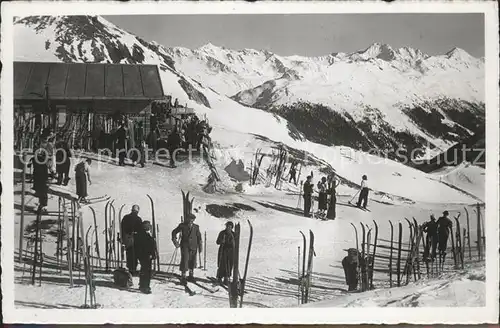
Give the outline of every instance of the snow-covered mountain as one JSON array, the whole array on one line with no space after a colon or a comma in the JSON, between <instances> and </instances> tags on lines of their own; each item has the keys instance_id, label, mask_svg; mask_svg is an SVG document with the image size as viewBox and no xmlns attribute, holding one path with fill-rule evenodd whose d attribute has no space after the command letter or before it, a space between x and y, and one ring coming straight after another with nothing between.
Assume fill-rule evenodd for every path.
<instances>
[{"instance_id":1,"label":"snow-covered mountain","mask_svg":"<svg viewBox=\"0 0 500 328\"><path fill-rule=\"evenodd\" d=\"M164 46L154 42L148 42L123 30L100 17L83 16L35 17L17 18L15 25L15 60L86 62L140 63L156 64L160 67L164 90L183 103L190 103L199 112L206 113L227 126L241 125L242 130L272 138L273 132L248 126L246 118L259 119L279 118L275 129L286 129L290 136L328 145L343 145L366 150L376 148L387 152L394 157L394 150L402 147L408 151L423 148L418 154L430 156L471 135L484 121L484 61L471 56L463 50L456 48L441 56L430 56L409 47L395 49L385 44L375 43L366 49L352 53L334 53L320 57L280 56L271 52L250 49L232 50L209 43L197 49ZM265 109L273 115L267 116L251 108ZM223 107L230 116L220 115Z\"/></svg>"}]
</instances>

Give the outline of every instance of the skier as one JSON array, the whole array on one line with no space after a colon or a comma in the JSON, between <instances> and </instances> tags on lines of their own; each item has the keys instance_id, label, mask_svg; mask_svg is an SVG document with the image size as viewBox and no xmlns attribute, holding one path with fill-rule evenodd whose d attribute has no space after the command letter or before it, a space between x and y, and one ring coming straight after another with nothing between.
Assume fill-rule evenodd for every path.
<instances>
[{"instance_id":1,"label":"skier","mask_svg":"<svg viewBox=\"0 0 500 328\"><path fill-rule=\"evenodd\" d=\"M69 148L68 143L62 140L57 143L56 149L56 161L57 183L59 185L64 184L66 187L70 179L69 176L69 172L71 164L71 152Z\"/></svg>"},{"instance_id":2,"label":"skier","mask_svg":"<svg viewBox=\"0 0 500 328\"><path fill-rule=\"evenodd\" d=\"M322 217L326 214L327 206L327 181L326 177L322 177L322 178L318 183L317 185L318 189L318 195L319 193L318 200L318 211L320 216Z\"/></svg>"},{"instance_id":3,"label":"skier","mask_svg":"<svg viewBox=\"0 0 500 328\"><path fill-rule=\"evenodd\" d=\"M86 203L88 194L87 193L87 179L90 186L91 185L90 168L92 160L89 158L83 160L75 166L75 172L76 192L78 196L78 201Z\"/></svg>"},{"instance_id":4,"label":"skier","mask_svg":"<svg viewBox=\"0 0 500 328\"><path fill-rule=\"evenodd\" d=\"M437 224L438 244L438 248L441 256L445 256L446 255L447 243L451 227L452 227L452 222L448 217L449 213L448 211L444 211L442 216L437 220Z\"/></svg>"},{"instance_id":5,"label":"skier","mask_svg":"<svg viewBox=\"0 0 500 328\"><path fill-rule=\"evenodd\" d=\"M46 212L46 208L48 199L48 185L49 173L47 163L47 153L43 150L39 149L36 154L36 158L33 162L33 181L34 183L33 188L35 191L35 193L39 200L39 210L42 212Z\"/></svg>"},{"instance_id":6,"label":"skier","mask_svg":"<svg viewBox=\"0 0 500 328\"><path fill-rule=\"evenodd\" d=\"M336 217L336 189L340 183L340 180L336 179L336 177L335 173L332 173L329 180L328 193L330 196L327 213L327 219L334 220Z\"/></svg>"},{"instance_id":7,"label":"skier","mask_svg":"<svg viewBox=\"0 0 500 328\"><path fill-rule=\"evenodd\" d=\"M360 193L357 204L357 207L361 208L361 204L363 203L363 208L366 209L367 205L369 190L367 180L367 176L363 174L362 179Z\"/></svg>"},{"instance_id":8,"label":"skier","mask_svg":"<svg viewBox=\"0 0 500 328\"><path fill-rule=\"evenodd\" d=\"M429 252L430 254L430 260L433 261L436 255L436 248L438 243L437 224L435 217L432 213L429 221L425 222L422 226L423 231L426 233L426 245L423 256L425 262L429 260Z\"/></svg>"},{"instance_id":9,"label":"skier","mask_svg":"<svg viewBox=\"0 0 500 328\"><path fill-rule=\"evenodd\" d=\"M122 244L125 246L127 267L129 271L132 275L136 275L137 273L138 256L136 254L135 240L135 236L141 229L142 219L138 215L140 209L138 205L133 205L130 213L124 216L121 222Z\"/></svg>"},{"instance_id":10,"label":"skier","mask_svg":"<svg viewBox=\"0 0 500 328\"><path fill-rule=\"evenodd\" d=\"M184 222L178 225L171 233L173 243L176 248L181 248L181 255L180 270L182 274L181 279L182 284L186 282L186 271L189 271L188 281L194 281L194 269L196 265L196 259L197 251L202 252L202 239L198 224L194 224L196 217L194 214L188 214ZM177 239L177 234L181 233L180 243Z\"/></svg>"},{"instance_id":11,"label":"skier","mask_svg":"<svg viewBox=\"0 0 500 328\"><path fill-rule=\"evenodd\" d=\"M217 278L219 282L228 285L228 277L230 277L233 267L233 258L235 243L234 234L232 230L234 226L233 222L229 221L226 224L226 229L220 232L216 241L217 245L219 245L218 256L218 263Z\"/></svg>"},{"instance_id":12,"label":"skier","mask_svg":"<svg viewBox=\"0 0 500 328\"><path fill-rule=\"evenodd\" d=\"M348 286L348 291L353 291L357 289L358 281L358 251L352 247L347 250L348 255L344 257L342 261L342 265L344 270L346 282Z\"/></svg>"},{"instance_id":13,"label":"skier","mask_svg":"<svg viewBox=\"0 0 500 328\"><path fill-rule=\"evenodd\" d=\"M141 266L140 270L139 289L142 293L150 294L151 292L150 284L151 276L151 266L152 260L156 259L156 244L153 238L150 234L151 228L151 223L148 221L143 221L142 224L135 237L137 247L135 247L136 251L136 254Z\"/></svg>"},{"instance_id":14,"label":"skier","mask_svg":"<svg viewBox=\"0 0 500 328\"><path fill-rule=\"evenodd\" d=\"M304 214L305 218L310 216L311 204L313 189L313 185L311 181L312 180L312 176L308 175L304 183L303 188L304 208Z\"/></svg>"}]
</instances>

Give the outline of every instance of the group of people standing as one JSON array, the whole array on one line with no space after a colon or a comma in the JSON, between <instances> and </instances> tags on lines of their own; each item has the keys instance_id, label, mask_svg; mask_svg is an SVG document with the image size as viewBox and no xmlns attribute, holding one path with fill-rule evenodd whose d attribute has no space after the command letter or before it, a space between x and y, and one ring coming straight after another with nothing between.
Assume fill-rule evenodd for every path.
<instances>
[{"instance_id":1,"label":"group of people standing","mask_svg":"<svg viewBox=\"0 0 500 328\"><path fill-rule=\"evenodd\" d=\"M424 261L428 261L433 262L437 254L436 249L438 249L440 256L445 256L446 254L448 240L451 229L453 225L451 219L447 216L449 216L449 211L444 211L442 216L436 220L434 215L430 215L430 221L425 222L423 225L423 230L426 234L426 242L423 257Z\"/></svg>"},{"instance_id":2,"label":"group of people standing","mask_svg":"<svg viewBox=\"0 0 500 328\"><path fill-rule=\"evenodd\" d=\"M130 213L124 216L121 222L122 239L121 241L126 253L126 265L129 272L133 277L139 275L139 290L147 294L151 293L150 283L152 262L158 255L158 251L156 247L156 243L151 233L151 225L149 221L143 221L139 215L139 205L133 205ZM181 273L181 282L194 281L194 270L197 264L197 257L202 251L203 246L201 234L199 226L195 224L196 216L192 213L187 216L185 220L172 230L171 234L172 242L175 248L180 250L181 259L179 266ZM217 265L218 265L217 278L220 283L227 284L232 271L235 242L233 229L235 225L231 222L227 222L225 229L220 232L215 243L219 246ZM137 271L138 264L140 264L140 272Z\"/></svg>"},{"instance_id":3,"label":"group of people standing","mask_svg":"<svg viewBox=\"0 0 500 328\"><path fill-rule=\"evenodd\" d=\"M320 181L317 182L318 202L318 209L317 216L324 217L329 220L332 220L336 218L337 188L341 182L337 177L335 173L331 173L328 177L322 177ZM312 181L313 177L312 171L311 174L307 176L306 180L303 185L302 196L304 199L304 217L310 217L311 215L312 198L314 191L314 185ZM357 205L357 207L366 209L368 200L369 190L367 180L367 176L363 174Z\"/></svg>"},{"instance_id":4,"label":"group of people standing","mask_svg":"<svg viewBox=\"0 0 500 328\"><path fill-rule=\"evenodd\" d=\"M326 219L332 220L336 218L336 210L337 194L336 189L339 185L341 181L336 178L335 172L326 177L322 177L321 180L317 183L318 193L318 214L326 217ZM303 185L304 211L304 217L310 217L311 215L312 196L314 191L314 185L312 181L313 177L312 171L311 173L306 179Z\"/></svg>"},{"instance_id":5,"label":"group of people standing","mask_svg":"<svg viewBox=\"0 0 500 328\"><path fill-rule=\"evenodd\" d=\"M430 221L425 222L422 226L422 230L426 233L426 241L423 256L423 260L427 262L432 262L435 260L438 249L440 257L444 257L446 254L448 238L452 227L452 221L450 220L448 211L444 211L442 216L440 216L437 221L432 213L430 217ZM358 282L359 270L361 267L361 276L364 277L368 269L367 263L374 260L369 255L368 260L363 253L354 248L350 248L346 250L348 254L343 258L342 263L345 275L346 282L349 291L357 290ZM368 272L370 276L374 272Z\"/></svg>"},{"instance_id":6,"label":"group of people standing","mask_svg":"<svg viewBox=\"0 0 500 328\"><path fill-rule=\"evenodd\" d=\"M32 178L33 184L32 188L35 192L35 196L39 199L39 203L38 208L42 213L47 212L46 208L48 200L49 184L53 179L57 179L56 184L67 186L70 180L70 173L72 153L67 142L63 140L60 136L55 135L50 128L44 130L40 138L40 143L35 148L34 154L29 162L28 166L32 167ZM90 170L91 159L83 159L75 165L75 173L76 193L80 202L86 202L87 195L87 181L91 185Z\"/></svg>"}]
</instances>

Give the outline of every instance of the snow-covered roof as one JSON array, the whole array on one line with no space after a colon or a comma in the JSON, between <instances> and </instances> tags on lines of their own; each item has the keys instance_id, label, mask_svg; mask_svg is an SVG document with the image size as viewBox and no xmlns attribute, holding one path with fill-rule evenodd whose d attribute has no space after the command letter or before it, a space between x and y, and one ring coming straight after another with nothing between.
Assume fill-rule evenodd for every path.
<instances>
[{"instance_id":1,"label":"snow-covered roof","mask_svg":"<svg viewBox=\"0 0 500 328\"><path fill-rule=\"evenodd\" d=\"M29 62L14 62L14 97L16 104L25 104L43 101L44 90L47 83L49 90L49 98L54 101L71 107L85 103L99 110L110 110L119 109L124 112L132 112L141 111L151 100L163 99L164 95L157 65L104 64L94 63L63 63Z\"/></svg>"}]
</instances>

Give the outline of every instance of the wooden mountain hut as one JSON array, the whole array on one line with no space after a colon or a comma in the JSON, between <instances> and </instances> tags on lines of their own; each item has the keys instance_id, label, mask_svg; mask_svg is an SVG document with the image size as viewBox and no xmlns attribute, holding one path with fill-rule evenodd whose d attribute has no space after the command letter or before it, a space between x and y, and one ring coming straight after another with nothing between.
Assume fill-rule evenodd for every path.
<instances>
[{"instance_id":1,"label":"wooden mountain hut","mask_svg":"<svg viewBox=\"0 0 500 328\"><path fill-rule=\"evenodd\" d=\"M55 63L33 62L14 62L14 116L16 149L25 148L33 149L42 130L49 128L70 143L71 148L95 149L103 148L102 141L110 140L105 136L110 136L123 120L142 121L142 134L148 135L150 123L148 114L141 113L152 101L165 99L157 65L104 64L98 63Z\"/></svg>"}]
</instances>

